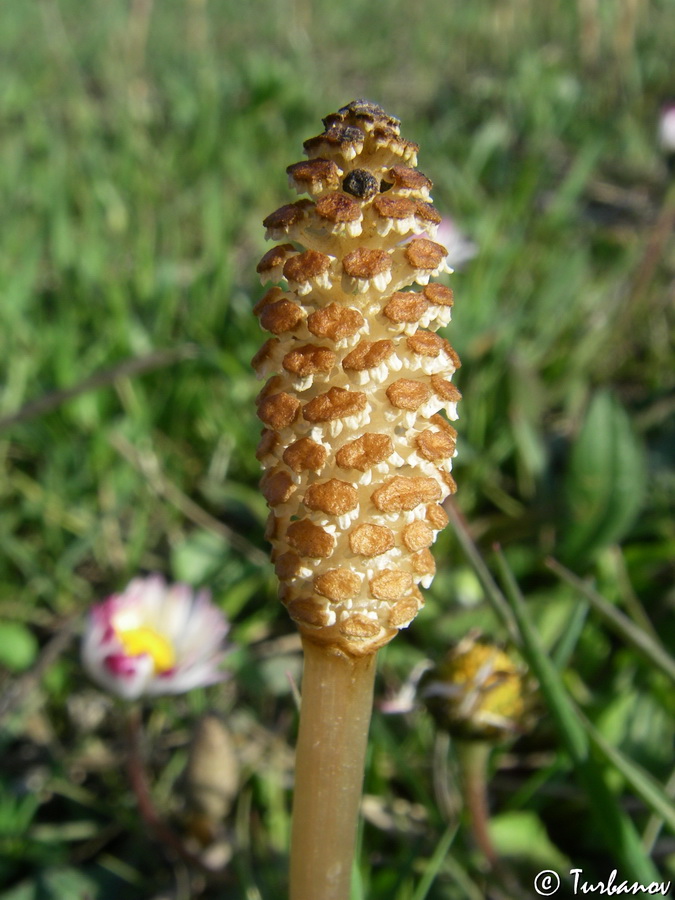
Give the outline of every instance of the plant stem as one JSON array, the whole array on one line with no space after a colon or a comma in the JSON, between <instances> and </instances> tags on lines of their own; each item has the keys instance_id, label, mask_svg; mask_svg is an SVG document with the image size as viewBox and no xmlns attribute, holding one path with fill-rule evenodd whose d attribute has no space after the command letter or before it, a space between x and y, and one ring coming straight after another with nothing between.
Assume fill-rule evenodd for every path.
<instances>
[{"instance_id":1,"label":"plant stem","mask_svg":"<svg viewBox=\"0 0 675 900\"><path fill-rule=\"evenodd\" d=\"M303 638L304 662L300 724L297 748L292 837L290 884L290 900L348 900L360 802L376 665L376 652L360 658L347 657L325 646L315 644Z\"/></svg>"},{"instance_id":2,"label":"plant stem","mask_svg":"<svg viewBox=\"0 0 675 900\"><path fill-rule=\"evenodd\" d=\"M470 741L457 741L457 751L460 763L465 804L469 812L472 832L477 845L493 869L496 865L498 860L489 832L489 812L487 794L487 764L490 751L489 743L478 740Z\"/></svg>"},{"instance_id":3,"label":"plant stem","mask_svg":"<svg viewBox=\"0 0 675 900\"><path fill-rule=\"evenodd\" d=\"M159 842L172 850L186 862L203 871L209 871L198 857L186 848L180 838L164 822L155 808L150 791L141 748L142 736L141 711L137 705L129 710L126 721L129 750L127 761L127 769L133 791L136 798L141 816Z\"/></svg>"}]
</instances>

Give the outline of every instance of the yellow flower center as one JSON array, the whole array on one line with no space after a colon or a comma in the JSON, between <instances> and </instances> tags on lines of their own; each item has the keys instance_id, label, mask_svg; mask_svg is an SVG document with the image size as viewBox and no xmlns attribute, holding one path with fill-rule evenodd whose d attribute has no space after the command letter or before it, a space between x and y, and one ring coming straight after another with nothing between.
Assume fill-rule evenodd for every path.
<instances>
[{"instance_id":1,"label":"yellow flower center","mask_svg":"<svg viewBox=\"0 0 675 900\"><path fill-rule=\"evenodd\" d=\"M150 655L153 659L155 674L161 674L169 670L174 666L176 657L173 645L163 636L147 625L125 630L116 629L116 633L127 654L131 656Z\"/></svg>"}]
</instances>

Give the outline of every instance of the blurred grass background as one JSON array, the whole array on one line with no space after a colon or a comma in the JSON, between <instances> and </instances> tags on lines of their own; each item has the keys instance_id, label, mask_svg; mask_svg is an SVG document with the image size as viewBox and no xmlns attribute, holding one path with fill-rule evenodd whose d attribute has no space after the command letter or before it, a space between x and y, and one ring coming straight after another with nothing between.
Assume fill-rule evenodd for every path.
<instances>
[{"instance_id":1,"label":"blurred grass background","mask_svg":"<svg viewBox=\"0 0 675 900\"><path fill-rule=\"evenodd\" d=\"M526 599L527 614L574 700L604 737L672 794L673 690L668 677L587 607L588 599L545 564L553 556L626 614L630 629L673 645L675 441L673 186L655 138L660 106L673 92L672 43L675 9L669 0L445 2L265 0L112 0L96 6L69 0L0 6L0 644L0 755L0 897L9 900L50 897L135 898L209 896L281 899L284 888L294 710L286 673L299 677L300 651L275 589L262 535L266 511L257 489L255 383L248 361L264 339L250 311L262 292L253 273L265 248L261 219L291 197L284 174L324 116L355 97L369 97L403 120L403 135L421 144L420 168L434 180L434 201L478 246L478 256L452 277L457 307L447 334L463 359L457 507L464 524L462 537L488 557L498 541ZM72 633L91 602L152 570L209 588L233 622L233 677L226 687L156 704L147 714L156 801L166 815L179 815L179 777L196 716L211 708L227 720L242 764L241 790L227 823L235 855L225 884L213 889L158 852L139 823L123 773L119 713L82 680ZM399 718L374 716L358 897L415 900L485 896L482 865L463 826L447 856L437 851L448 833L434 785L440 764L431 720L421 711ZM586 814L590 799L573 779L568 752L544 711L534 731L494 758L491 797L497 839L520 880L511 896L527 896L537 869L581 865L599 878L622 863L599 839ZM507 635L456 532L450 529L437 542L438 575L416 624L381 654L379 698L395 693L419 660L439 660L451 642L475 626L501 640ZM662 872L674 873L675 846L616 767L607 782Z\"/></svg>"}]
</instances>

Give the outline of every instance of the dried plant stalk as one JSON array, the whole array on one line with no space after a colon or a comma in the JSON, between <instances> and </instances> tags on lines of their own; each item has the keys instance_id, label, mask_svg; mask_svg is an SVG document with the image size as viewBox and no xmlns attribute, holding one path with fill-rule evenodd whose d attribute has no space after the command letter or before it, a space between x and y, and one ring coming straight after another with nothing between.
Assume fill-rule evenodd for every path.
<instances>
[{"instance_id":1,"label":"dried plant stalk","mask_svg":"<svg viewBox=\"0 0 675 900\"><path fill-rule=\"evenodd\" d=\"M434 332L449 323L453 292L429 279L447 271L446 249L432 240L441 217L430 203L431 181L415 169L418 146L400 137L399 122L368 101L355 101L324 119L325 132L305 142L307 160L288 167L290 184L311 197L281 207L264 220L268 237L281 242L266 253L257 268L263 280L275 282L254 309L262 327L273 334L252 360L259 377L270 376L258 398L258 416L265 425L257 453L265 470L261 487L271 509L267 532L284 603L302 633L306 653L301 726L297 761L292 900L347 897L346 877L334 891L324 865L324 886L317 883L322 867L319 861L308 876L299 857L319 860L317 845L339 847L340 871L349 872L367 728L370 715L375 653L403 627L408 626L424 602L419 586L428 587L436 569L429 548L448 520L440 503L455 490L451 469L456 433L447 420L455 418L459 393L450 380L460 362L449 343ZM345 835L334 834L337 820ZM402 290L416 283L422 290Z\"/></svg>"}]
</instances>

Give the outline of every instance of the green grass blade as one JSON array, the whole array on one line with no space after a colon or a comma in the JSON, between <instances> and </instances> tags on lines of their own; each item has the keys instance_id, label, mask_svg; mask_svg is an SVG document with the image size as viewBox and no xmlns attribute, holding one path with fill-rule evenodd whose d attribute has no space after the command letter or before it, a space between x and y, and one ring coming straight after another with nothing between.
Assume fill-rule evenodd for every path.
<instances>
[{"instance_id":1,"label":"green grass blade","mask_svg":"<svg viewBox=\"0 0 675 900\"><path fill-rule=\"evenodd\" d=\"M411 900L425 900L439 872L457 833L457 826L454 825L447 828L439 841L435 850L425 869L424 873Z\"/></svg>"},{"instance_id":2,"label":"green grass blade","mask_svg":"<svg viewBox=\"0 0 675 900\"><path fill-rule=\"evenodd\" d=\"M547 565L556 575L578 590L615 633L647 659L648 662L675 681L675 660L668 653L663 646L616 608L589 585L554 560L548 560Z\"/></svg>"},{"instance_id":3,"label":"green grass blade","mask_svg":"<svg viewBox=\"0 0 675 900\"><path fill-rule=\"evenodd\" d=\"M563 631L561 638L552 655L553 661L558 671L564 670L574 651L587 618L589 605L580 603L575 606Z\"/></svg>"},{"instance_id":4,"label":"green grass blade","mask_svg":"<svg viewBox=\"0 0 675 900\"><path fill-rule=\"evenodd\" d=\"M592 744L597 750L601 756L623 775L629 785L651 810L656 815L660 817L673 833L675 833L675 803L669 799L663 787L650 776L645 771L616 748L607 742L592 724L581 713L577 713L583 723Z\"/></svg>"},{"instance_id":5,"label":"green grass blade","mask_svg":"<svg viewBox=\"0 0 675 900\"><path fill-rule=\"evenodd\" d=\"M464 551L469 559L490 603L496 614L507 630L511 639L516 646L520 646L520 636L513 616L506 600L494 580L477 547L461 514L452 502L446 502L445 508L456 535Z\"/></svg>"}]
</instances>

